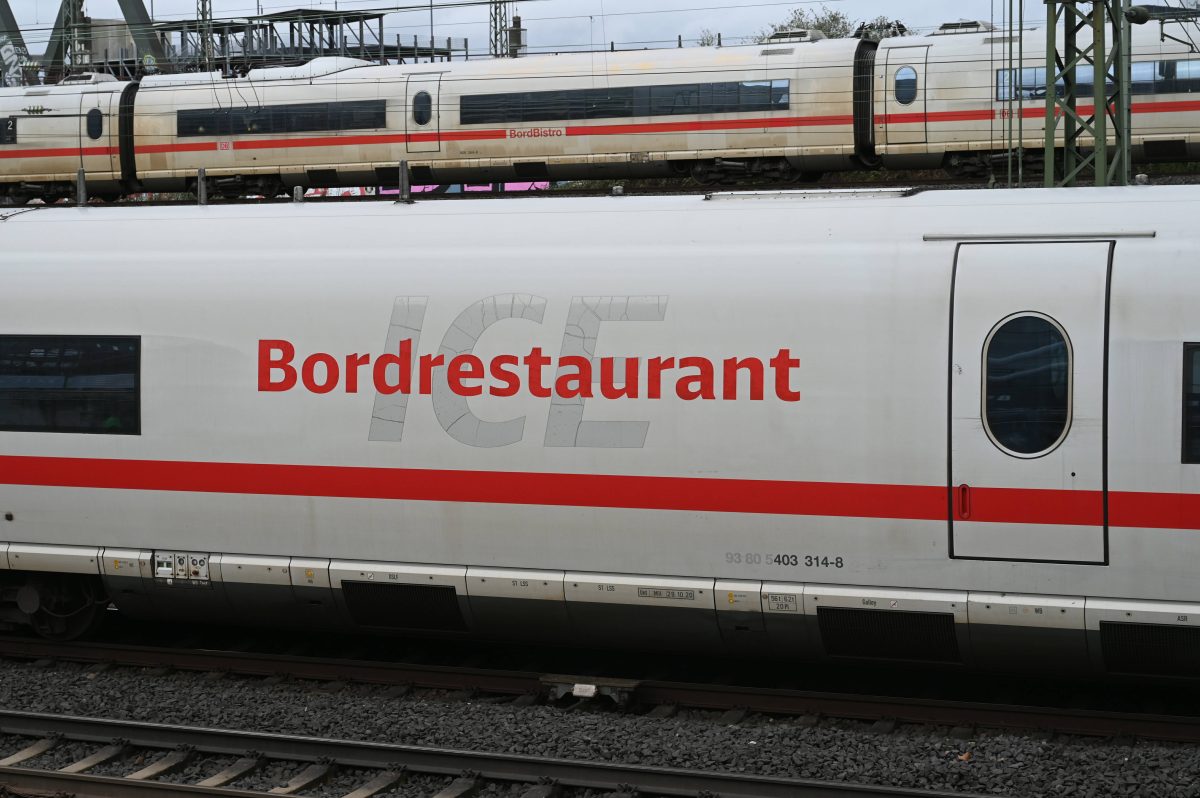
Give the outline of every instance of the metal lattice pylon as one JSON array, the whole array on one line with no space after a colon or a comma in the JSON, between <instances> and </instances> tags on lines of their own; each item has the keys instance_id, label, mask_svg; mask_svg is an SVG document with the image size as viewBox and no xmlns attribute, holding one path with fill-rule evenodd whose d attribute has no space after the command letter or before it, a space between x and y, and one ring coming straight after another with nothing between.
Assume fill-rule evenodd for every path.
<instances>
[{"instance_id":1,"label":"metal lattice pylon","mask_svg":"<svg viewBox=\"0 0 1200 798\"><path fill-rule=\"evenodd\" d=\"M1131 74L1129 23L1126 16L1131 0L1047 0L1045 183L1048 187L1078 185L1090 171L1096 185L1126 185L1130 182ZM1081 96L1079 77L1091 69L1091 91Z\"/></svg>"},{"instance_id":2,"label":"metal lattice pylon","mask_svg":"<svg viewBox=\"0 0 1200 798\"><path fill-rule=\"evenodd\" d=\"M64 0L62 7L63 21L64 51L64 64L68 73L72 71L77 71L88 62L85 40L87 34L83 0Z\"/></svg>"},{"instance_id":3,"label":"metal lattice pylon","mask_svg":"<svg viewBox=\"0 0 1200 798\"><path fill-rule=\"evenodd\" d=\"M215 53L213 26L212 0L197 0L196 11L196 17L198 29L198 53L206 71L211 71Z\"/></svg>"},{"instance_id":4,"label":"metal lattice pylon","mask_svg":"<svg viewBox=\"0 0 1200 798\"><path fill-rule=\"evenodd\" d=\"M491 0L489 7L490 12L489 21L489 52L494 57L505 57L509 55L508 31L510 25L510 12L512 3L508 0Z\"/></svg>"}]
</instances>

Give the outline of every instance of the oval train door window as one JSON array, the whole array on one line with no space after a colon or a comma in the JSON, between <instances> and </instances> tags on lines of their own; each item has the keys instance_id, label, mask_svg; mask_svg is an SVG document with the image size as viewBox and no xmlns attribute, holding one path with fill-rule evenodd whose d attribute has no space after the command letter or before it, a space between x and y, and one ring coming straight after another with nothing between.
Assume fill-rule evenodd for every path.
<instances>
[{"instance_id":1,"label":"oval train door window","mask_svg":"<svg viewBox=\"0 0 1200 798\"><path fill-rule=\"evenodd\" d=\"M88 137L93 140L97 140L101 138L103 134L103 112L99 109L92 109L87 112L86 119L86 129Z\"/></svg>"},{"instance_id":2,"label":"oval train door window","mask_svg":"<svg viewBox=\"0 0 1200 798\"><path fill-rule=\"evenodd\" d=\"M895 98L897 102L903 105L911 104L916 99L918 92L918 76L916 70L910 66L905 66L896 71L895 78Z\"/></svg>"},{"instance_id":3,"label":"oval train door window","mask_svg":"<svg viewBox=\"0 0 1200 798\"><path fill-rule=\"evenodd\" d=\"M1070 341L1062 327L1051 318L1038 314L1024 313L1005 318L990 332L984 346L984 375L983 418L985 430L995 445L1009 455L1025 458L1041 457L1056 448L1066 436L1071 422L1072 394L1072 361Z\"/></svg>"},{"instance_id":4,"label":"oval train door window","mask_svg":"<svg viewBox=\"0 0 1200 798\"><path fill-rule=\"evenodd\" d=\"M413 103L413 118L415 123L422 126L427 124L431 121L432 115L432 99L430 94L424 91L420 91L414 96Z\"/></svg>"}]
</instances>

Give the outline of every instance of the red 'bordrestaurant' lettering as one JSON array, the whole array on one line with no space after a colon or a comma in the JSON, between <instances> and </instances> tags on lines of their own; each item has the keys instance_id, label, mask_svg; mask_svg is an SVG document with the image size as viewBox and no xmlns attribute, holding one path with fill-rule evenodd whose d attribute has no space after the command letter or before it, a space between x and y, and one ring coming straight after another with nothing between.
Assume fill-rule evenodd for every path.
<instances>
[{"instance_id":1,"label":"red 'bordrestaurant' lettering","mask_svg":"<svg viewBox=\"0 0 1200 798\"><path fill-rule=\"evenodd\" d=\"M374 389L382 395L409 394L431 395L435 381L443 378L451 393L465 397L489 396L514 397L523 391L535 397L572 399L596 397L595 382L599 383L598 395L605 399L662 399L665 384L682 401L739 399L739 378L748 377L750 401L763 401L767 365L774 372L774 393L780 401L795 402L801 398L791 379L800 364L788 348L782 348L766 362L757 357L731 357L718 362L702 356L658 356L645 359L637 357L619 358L624 361L622 380L618 382L618 358L566 355L555 359L536 346L525 355L501 354L487 361L471 353L456 355L447 362L444 354L414 356L412 339L400 340L396 354L387 353L377 356L355 353L339 358L321 351L307 355L297 370L295 345L284 339L263 339L258 342L258 389L262 392L286 392L300 384L312 394L329 394L341 387L345 393L358 393L364 369L369 370ZM417 374L414 392L414 364Z\"/></svg>"}]
</instances>

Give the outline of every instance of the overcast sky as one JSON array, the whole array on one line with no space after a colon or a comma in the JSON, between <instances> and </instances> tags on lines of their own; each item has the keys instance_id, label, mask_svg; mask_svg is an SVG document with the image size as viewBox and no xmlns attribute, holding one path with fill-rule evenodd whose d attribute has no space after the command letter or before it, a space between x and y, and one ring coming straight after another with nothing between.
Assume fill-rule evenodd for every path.
<instances>
[{"instance_id":1,"label":"overcast sky","mask_svg":"<svg viewBox=\"0 0 1200 798\"><path fill-rule=\"evenodd\" d=\"M820 8L821 3L783 2L776 0L529 0L515 4L517 12L522 16L531 49L541 50L615 41L622 44L673 42L678 34L693 39L704 29L721 33L727 41L754 34L787 16L791 8ZM826 4L857 20L883 15L903 20L910 28L927 29L946 21L965 19L995 20L999 25L1009 6L1009 0L826 0ZM258 3L266 13L300 7L359 10L417 6L417 10L389 14L386 20L389 39L394 33L428 36L430 10L421 0L212 0L215 17L236 17L256 14ZM433 0L435 36L470 39L472 51L486 52L488 9L483 3L473 7L437 10L438 4L454 2L461 5L465 0ZM8 0L33 52L41 52L61 0ZM157 19L194 18L196 0L143 0ZM85 11L94 18L119 18L118 0L85 0ZM1044 3L1025 0L1030 22L1044 19Z\"/></svg>"}]
</instances>

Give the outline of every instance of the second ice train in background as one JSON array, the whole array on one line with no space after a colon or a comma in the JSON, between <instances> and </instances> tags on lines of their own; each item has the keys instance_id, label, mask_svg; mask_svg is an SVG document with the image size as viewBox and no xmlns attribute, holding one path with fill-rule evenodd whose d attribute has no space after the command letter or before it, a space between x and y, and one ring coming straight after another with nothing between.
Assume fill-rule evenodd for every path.
<instances>
[{"instance_id":1,"label":"second ice train in background","mask_svg":"<svg viewBox=\"0 0 1200 798\"><path fill-rule=\"evenodd\" d=\"M381 66L346 58L322 58L300 67L262 69L227 79L218 74L152 77L128 84L103 75L81 75L61 84L0 91L0 198L12 203L71 195L78 170L83 169L93 195L114 197L131 191L191 191L202 167L214 193L266 195L288 188L395 184L399 161L409 161L416 184L680 176L714 183L749 176L810 180L823 172L878 166L982 171L992 167L1019 132L1029 153L1038 154L1044 145L1045 31L1025 31L1024 64L1010 67L1006 58L1021 49L1012 37L983 23L951 23L929 36L829 40L814 32L748 46L535 56L530 58ZM1185 160L1200 157L1200 58L1181 43L1137 27L1133 55L1133 155L1139 160ZM1080 92L1087 96L1093 76L1080 66Z\"/></svg>"}]
</instances>

